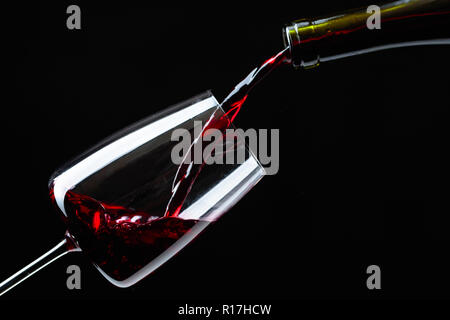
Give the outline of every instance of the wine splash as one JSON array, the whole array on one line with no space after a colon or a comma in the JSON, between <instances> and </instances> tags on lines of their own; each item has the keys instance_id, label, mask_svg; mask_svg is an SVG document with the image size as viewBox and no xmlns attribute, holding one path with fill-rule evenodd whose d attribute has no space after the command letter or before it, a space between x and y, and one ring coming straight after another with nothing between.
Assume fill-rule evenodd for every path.
<instances>
[{"instance_id":1,"label":"wine splash","mask_svg":"<svg viewBox=\"0 0 450 320\"><path fill-rule=\"evenodd\" d=\"M194 238L209 222L172 217L157 217L145 212L141 212L120 206L108 204L94 199L88 196L68 191L66 195L65 206L68 214L67 221L69 232L74 235L79 245L88 255L99 269L108 276L117 281L122 281L131 277L138 271L156 259L165 262L164 256L160 255L188 232ZM196 229L192 228L197 225Z\"/></svg>"}]
</instances>

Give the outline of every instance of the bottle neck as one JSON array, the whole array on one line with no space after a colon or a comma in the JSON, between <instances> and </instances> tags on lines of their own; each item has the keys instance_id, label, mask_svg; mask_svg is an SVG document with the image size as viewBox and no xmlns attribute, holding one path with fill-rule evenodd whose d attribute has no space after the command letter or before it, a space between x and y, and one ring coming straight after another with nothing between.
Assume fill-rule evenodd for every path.
<instances>
[{"instance_id":1,"label":"bottle neck","mask_svg":"<svg viewBox=\"0 0 450 320\"><path fill-rule=\"evenodd\" d=\"M290 48L290 56L292 65L297 68L309 68L317 66L323 62L381 50L408 46L450 44L450 0L402 0L380 6L379 15L371 8L363 8L329 16L310 19L303 19L295 21L283 29L283 37L285 45Z\"/></svg>"}]
</instances>

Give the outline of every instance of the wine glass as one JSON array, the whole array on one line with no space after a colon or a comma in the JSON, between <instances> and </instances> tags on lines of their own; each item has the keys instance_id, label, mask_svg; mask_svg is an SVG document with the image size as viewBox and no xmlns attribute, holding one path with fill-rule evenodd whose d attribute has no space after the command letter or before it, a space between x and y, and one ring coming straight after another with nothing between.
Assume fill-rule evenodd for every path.
<instances>
[{"instance_id":1,"label":"wine glass","mask_svg":"<svg viewBox=\"0 0 450 320\"><path fill-rule=\"evenodd\" d=\"M65 236L54 248L13 275L0 284L0 296L47 265L69 252L81 251L87 254L95 266L105 278L118 287L129 287L144 278L172 257L238 201L264 176L264 169L246 145L244 137L238 133L231 139L222 139L225 152L244 151L244 161L231 164L212 164L197 166L197 171L181 196L173 196L178 187L177 180L182 173L184 178L193 167L188 161L178 165L172 161L172 153L178 141L173 141L172 134L176 129L184 129L193 136L193 141L198 141L198 135L205 133L196 127L200 123L214 123L211 121L227 119L226 115L213 95L208 91L164 110L140 121L112 135L65 165L53 174L49 182L50 195L68 227ZM167 211L174 203L174 198L178 200L176 214Z\"/></svg>"}]
</instances>

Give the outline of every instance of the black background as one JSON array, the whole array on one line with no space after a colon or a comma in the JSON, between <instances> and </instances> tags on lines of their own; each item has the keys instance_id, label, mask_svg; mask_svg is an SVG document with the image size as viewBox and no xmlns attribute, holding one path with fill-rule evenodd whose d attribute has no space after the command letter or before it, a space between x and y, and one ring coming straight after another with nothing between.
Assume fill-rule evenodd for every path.
<instances>
[{"instance_id":1,"label":"black background","mask_svg":"<svg viewBox=\"0 0 450 320\"><path fill-rule=\"evenodd\" d=\"M218 301L274 301L280 299L341 298L449 298L448 255L449 226L448 181L449 101L448 103L450 47L426 47L382 52L325 64L314 70L296 71L289 67L279 69L253 90L235 124L242 128L280 128L281 137L279 174L265 178L229 212L191 245L145 280L128 289L116 288L104 279L81 253L66 255L1 298L114 298L173 299L182 302L194 299ZM0 240L1 260L0 279L5 278L56 244L63 236L65 228L48 197L47 181L53 170L104 137L154 112L209 89L221 100L253 67L282 49L281 26L294 19L372 4L373 1L338 1L319 0L306 2L238 4L216 2L200 5L167 3L166 7L124 2L96 4L78 2L28 6L24 4L14 9L12 26L14 79L13 99L3 106L3 195ZM373 264L380 265L382 273L382 291L369 291L366 286L366 268ZM66 267L75 263L82 268L82 289L70 291L66 288ZM66 9L69 4L81 5L82 30L66 29Z\"/></svg>"}]
</instances>

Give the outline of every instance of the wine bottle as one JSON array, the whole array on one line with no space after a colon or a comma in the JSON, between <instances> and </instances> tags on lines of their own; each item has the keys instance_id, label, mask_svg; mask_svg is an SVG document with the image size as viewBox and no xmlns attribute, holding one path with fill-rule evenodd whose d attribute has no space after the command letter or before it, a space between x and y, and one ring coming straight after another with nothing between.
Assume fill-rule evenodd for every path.
<instances>
[{"instance_id":1,"label":"wine bottle","mask_svg":"<svg viewBox=\"0 0 450 320\"><path fill-rule=\"evenodd\" d=\"M450 44L450 0L402 0L375 7L367 7L349 11L324 17L297 20L283 28L283 37L285 45L289 48L289 60L295 68L309 68L317 66L322 62L329 61L382 50L409 46ZM378 25L375 15L379 14Z\"/></svg>"}]
</instances>

